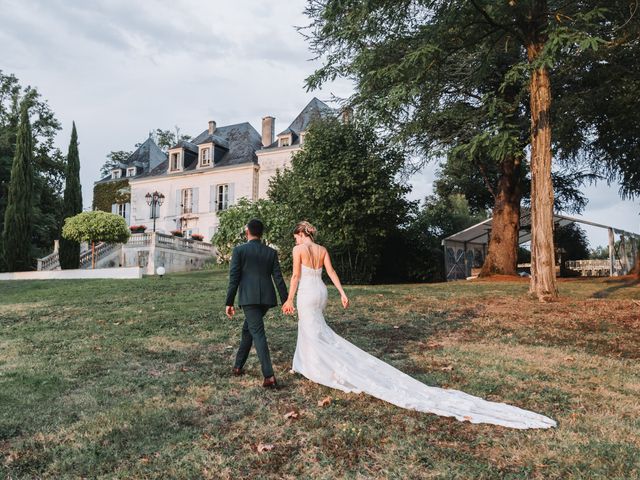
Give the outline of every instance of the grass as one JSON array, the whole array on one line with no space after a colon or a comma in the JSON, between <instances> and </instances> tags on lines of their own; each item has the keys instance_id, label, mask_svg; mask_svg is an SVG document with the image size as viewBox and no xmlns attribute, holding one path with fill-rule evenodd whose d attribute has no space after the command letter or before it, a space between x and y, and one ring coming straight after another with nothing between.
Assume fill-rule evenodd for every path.
<instances>
[{"instance_id":1,"label":"grass","mask_svg":"<svg viewBox=\"0 0 640 480\"><path fill-rule=\"evenodd\" d=\"M272 310L266 322L275 370L283 389L264 392L255 353L250 356L247 375L237 378L229 375L242 324L240 318L230 321L221 313L227 274L223 271L209 271L138 280L42 281L0 282L0 478L393 478L574 478L631 479L640 477L640 286L624 279L560 282L562 301L544 305L528 299L526 282L466 282L432 285L350 286L353 308L343 313L333 291L326 317L337 333L429 385L455 388L493 400L504 401L551 416L559 422L558 429L521 431L486 425L473 425L422 413L406 411L364 395L343 394L289 373L296 337L297 322ZM329 395L334 400L322 408L317 402ZM259 452L259 444L272 444L273 450ZM284 418L292 409L300 413L297 419Z\"/></svg>"}]
</instances>

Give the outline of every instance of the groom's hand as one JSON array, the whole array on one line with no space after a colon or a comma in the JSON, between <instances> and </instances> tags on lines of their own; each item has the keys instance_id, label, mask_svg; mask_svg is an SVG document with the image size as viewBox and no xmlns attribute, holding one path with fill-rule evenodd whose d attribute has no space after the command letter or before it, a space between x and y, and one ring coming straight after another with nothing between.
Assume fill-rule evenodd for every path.
<instances>
[{"instance_id":1,"label":"groom's hand","mask_svg":"<svg viewBox=\"0 0 640 480\"><path fill-rule=\"evenodd\" d=\"M231 319L235 314L235 308L232 306L226 306L226 315Z\"/></svg>"}]
</instances>

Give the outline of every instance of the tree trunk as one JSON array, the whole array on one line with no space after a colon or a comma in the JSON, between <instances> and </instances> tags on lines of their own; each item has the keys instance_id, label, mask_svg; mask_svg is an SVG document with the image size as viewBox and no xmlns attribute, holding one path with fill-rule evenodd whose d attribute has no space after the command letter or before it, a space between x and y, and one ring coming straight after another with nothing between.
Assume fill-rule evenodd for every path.
<instances>
[{"instance_id":1,"label":"tree trunk","mask_svg":"<svg viewBox=\"0 0 640 480\"><path fill-rule=\"evenodd\" d=\"M517 260L519 240L521 191L520 184L520 169L521 163L519 158L511 157L504 160L501 165L501 174L498 184L492 216L492 226L487 255L479 275L481 278L496 274L517 275Z\"/></svg>"},{"instance_id":2,"label":"tree trunk","mask_svg":"<svg viewBox=\"0 0 640 480\"><path fill-rule=\"evenodd\" d=\"M542 301L551 301L558 297L555 269L555 257L553 233L553 203L554 197L551 173L552 154L551 149L551 133L550 118L551 94L549 72L545 66L540 66L532 72L530 83L531 131L531 224L532 228L531 251L531 274L530 293ZM544 45L544 41L537 40L527 45L528 59L530 63L536 60ZM540 10L535 13L546 16L546 1L535 2Z\"/></svg>"}]
</instances>

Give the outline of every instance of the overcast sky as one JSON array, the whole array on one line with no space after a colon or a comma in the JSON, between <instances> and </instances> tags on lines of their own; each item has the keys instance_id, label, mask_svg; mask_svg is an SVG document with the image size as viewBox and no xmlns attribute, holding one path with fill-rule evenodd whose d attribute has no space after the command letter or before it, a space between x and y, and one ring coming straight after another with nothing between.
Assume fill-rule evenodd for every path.
<instances>
[{"instance_id":1,"label":"overcast sky","mask_svg":"<svg viewBox=\"0 0 640 480\"><path fill-rule=\"evenodd\" d=\"M306 93L303 79L315 69L306 43L293 26L305 25L304 0L236 0L232 2L219 0L200 1L192 0L0 0L0 70L17 75L23 85L29 84L37 87L62 122L64 128L58 137L58 144L66 153L72 120L76 121L80 143L81 175L85 207L90 207L92 186L110 150L131 150L136 143L144 141L152 129L179 126L183 133L194 135L204 130L211 118L221 125L249 121L259 132L261 118L266 115L276 116L276 131L284 129L313 96L329 101L331 95L348 96L351 84L344 81L334 83L321 91ZM583 215L590 220L638 232L640 222L638 202L620 201L616 186L601 185L584 189L591 200ZM430 193L434 167L414 176L412 198L421 198ZM588 228L592 244L606 244L606 232Z\"/></svg>"}]
</instances>

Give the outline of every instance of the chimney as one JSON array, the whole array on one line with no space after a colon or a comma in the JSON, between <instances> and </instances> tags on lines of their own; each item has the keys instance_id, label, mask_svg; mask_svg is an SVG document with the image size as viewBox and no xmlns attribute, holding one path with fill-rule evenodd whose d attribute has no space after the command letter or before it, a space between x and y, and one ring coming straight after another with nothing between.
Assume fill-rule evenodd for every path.
<instances>
[{"instance_id":1,"label":"chimney","mask_svg":"<svg viewBox=\"0 0 640 480\"><path fill-rule=\"evenodd\" d=\"M209 135L213 134L216 130L216 122L212 120L211 119L208 123L208 131Z\"/></svg>"},{"instance_id":2,"label":"chimney","mask_svg":"<svg viewBox=\"0 0 640 480\"><path fill-rule=\"evenodd\" d=\"M348 106L347 106L342 109L341 115L343 123L346 124L350 123L352 119L353 115L353 111L352 107Z\"/></svg>"},{"instance_id":3,"label":"chimney","mask_svg":"<svg viewBox=\"0 0 640 480\"><path fill-rule=\"evenodd\" d=\"M262 144L264 148L270 145L274 142L275 130L275 118L271 116L267 116L262 119Z\"/></svg>"}]
</instances>

